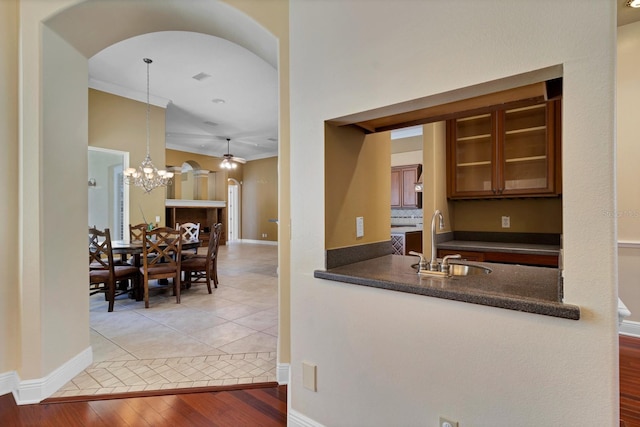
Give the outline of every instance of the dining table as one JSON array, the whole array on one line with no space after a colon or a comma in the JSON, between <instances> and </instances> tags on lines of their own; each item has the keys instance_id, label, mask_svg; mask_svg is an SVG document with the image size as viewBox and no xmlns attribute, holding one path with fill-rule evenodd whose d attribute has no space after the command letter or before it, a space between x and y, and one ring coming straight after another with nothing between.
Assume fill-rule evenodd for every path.
<instances>
[{"instance_id":1,"label":"dining table","mask_svg":"<svg viewBox=\"0 0 640 427\"><path fill-rule=\"evenodd\" d=\"M139 268L142 266L141 260L141 256L143 252L143 242L140 240L112 240L112 251L114 255L121 255L123 261L125 261L129 255L133 258L133 265ZM196 249L201 246L202 241L197 239L182 240L182 249ZM135 297L136 301L140 301L143 299L142 290L140 287L138 289L134 289L133 293L129 296ZM159 279L160 282L166 282L168 279Z\"/></svg>"}]
</instances>

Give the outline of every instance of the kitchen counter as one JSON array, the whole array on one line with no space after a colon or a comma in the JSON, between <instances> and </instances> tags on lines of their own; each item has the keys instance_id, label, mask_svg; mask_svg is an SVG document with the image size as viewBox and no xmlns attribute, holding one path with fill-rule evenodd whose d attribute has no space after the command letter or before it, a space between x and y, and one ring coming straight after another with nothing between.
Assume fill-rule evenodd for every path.
<instances>
[{"instance_id":1,"label":"kitchen counter","mask_svg":"<svg viewBox=\"0 0 640 427\"><path fill-rule=\"evenodd\" d=\"M436 248L441 249L468 251L492 252L515 253L537 255L547 255L558 256L560 247L558 245L550 245L526 243L512 243L498 242L476 241L450 240L449 241L438 243Z\"/></svg>"},{"instance_id":2,"label":"kitchen counter","mask_svg":"<svg viewBox=\"0 0 640 427\"><path fill-rule=\"evenodd\" d=\"M489 274L451 277L447 278L420 276L412 266L418 259L413 256L387 255L326 270L316 270L313 277L347 283L458 301L575 320L580 319L580 310L578 306L561 303L561 286L559 282L559 270L554 268L534 267L504 264L472 262L458 262L462 264L480 265L493 271Z\"/></svg>"}]
</instances>

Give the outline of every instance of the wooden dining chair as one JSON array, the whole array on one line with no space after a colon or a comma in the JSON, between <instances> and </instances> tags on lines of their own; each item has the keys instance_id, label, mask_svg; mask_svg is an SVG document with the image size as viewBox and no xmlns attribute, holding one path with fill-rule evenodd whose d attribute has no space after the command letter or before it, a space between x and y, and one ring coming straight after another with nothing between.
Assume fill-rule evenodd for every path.
<instances>
[{"instance_id":1,"label":"wooden dining chair","mask_svg":"<svg viewBox=\"0 0 640 427\"><path fill-rule=\"evenodd\" d=\"M182 234L179 230L166 227L160 227L149 231L145 230L143 234L142 254L143 264L140 268L140 272L143 277L143 296L145 304L145 308L149 308L149 281L155 279L173 279L173 291L176 298L176 302L180 304L181 264Z\"/></svg>"},{"instance_id":2,"label":"wooden dining chair","mask_svg":"<svg viewBox=\"0 0 640 427\"><path fill-rule=\"evenodd\" d=\"M146 229L147 231L148 225L144 223L139 223L141 224L133 225L129 225L130 236L130 240L131 242L138 241L142 241L143 239L143 234Z\"/></svg>"},{"instance_id":3,"label":"wooden dining chair","mask_svg":"<svg viewBox=\"0 0 640 427\"><path fill-rule=\"evenodd\" d=\"M94 227L90 227L88 232L89 242L89 264L90 286L90 296L99 292L104 292L106 300L108 301L108 311L113 312L116 293L116 283L126 282L130 282L133 289L139 286L139 278L140 276L138 268L128 265L119 265L114 262L110 233L107 227L103 232ZM128 292L126 286L120 294Z\"/></svg>"},{"instance_id":4,"label":"wooden dining chair","mask_svg":"<svg viewBox=\"0 0 640 427\"><path fill-rule=\"evenodd\" d=\"M188 223L176 223L176 229L181 230L183 237L183 241L195 241L199 240L200 223L187 222ZM187 257L191 257L191 254L183 254L183 259ZM197 254L198 249L196 247L194 250L194 255Z\"/></svg>"},{"instance_id":5,"label":"wooden dining chair","mask_svg":"<svg viewBox=\"0 0 640 427\"><path fill-rule=\"evenodd\" d=\"M218 287L217 266L217 255L222 229L222 223L217 223L212 228L212 232L210 237L206 255L196 255L182 260L181 269L184 273L184 284L187 289L193 284L206 284L208 289L208 294L212 293L211 284L212 280L216 289Z\"/></svg>"}]
</instances>

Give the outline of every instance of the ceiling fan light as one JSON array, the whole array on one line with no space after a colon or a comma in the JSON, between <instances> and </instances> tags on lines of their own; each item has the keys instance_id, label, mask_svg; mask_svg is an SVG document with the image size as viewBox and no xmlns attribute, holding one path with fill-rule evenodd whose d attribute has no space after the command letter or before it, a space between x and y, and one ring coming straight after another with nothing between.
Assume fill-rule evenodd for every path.
<instances>
[{"instance_id":1,"label":"ceiling fan light","mask_svg":"<svg viewBox=\"0 0 640 427\"><path fill-rule=\"evenodd\" d=\"M627 6L634 8L640 8L640 0L628 0L626 4L627 4Z\"/></svg>"}]
</instances>

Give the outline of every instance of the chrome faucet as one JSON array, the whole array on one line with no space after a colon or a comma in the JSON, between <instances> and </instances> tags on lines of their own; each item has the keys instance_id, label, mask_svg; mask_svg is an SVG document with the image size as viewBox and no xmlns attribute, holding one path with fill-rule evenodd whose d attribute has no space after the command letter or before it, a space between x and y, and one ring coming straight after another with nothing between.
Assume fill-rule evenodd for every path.
<instances>
[{"instance_id":1,"label":"chrome faucet","mask_svg":"<svg viewBox=\"0 0 640 427\"><path fill-rule=\"evenodd\" d=\"M432 271L438 271L437 253L436 240L436 218L439 218L439 225L440 229L444 229L444 219L442 214L440 210L436 209L433 214L431 222L431 260L428 268Z\"/></svg>"}]
</instances>

